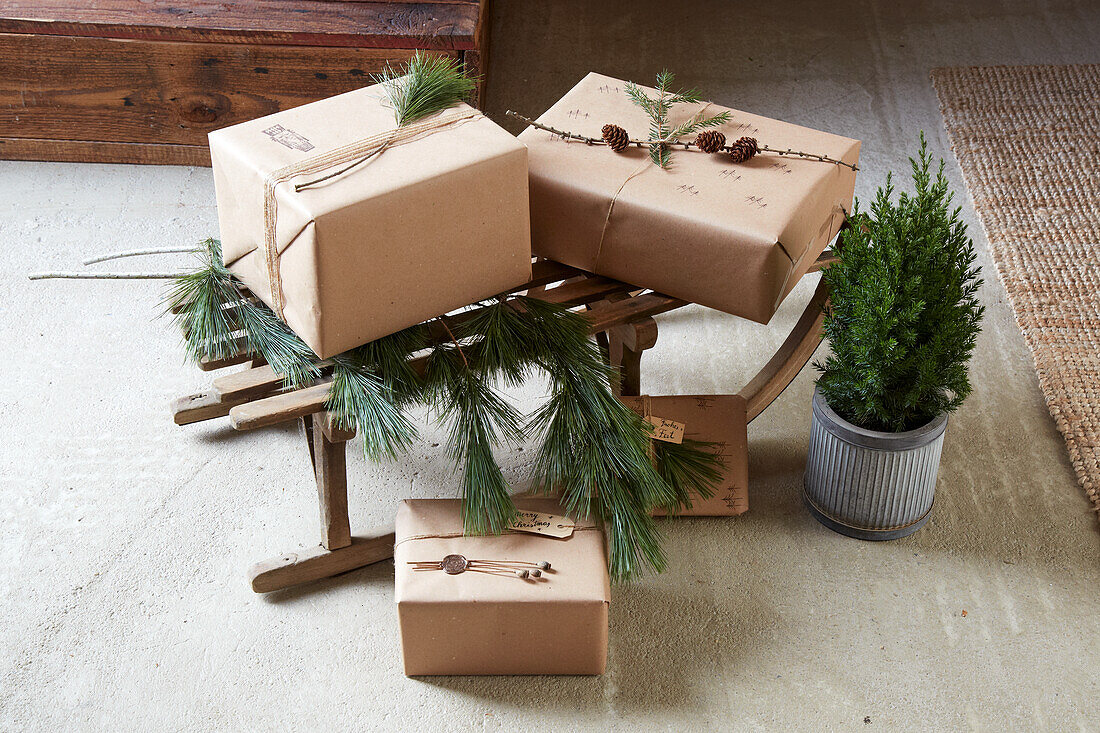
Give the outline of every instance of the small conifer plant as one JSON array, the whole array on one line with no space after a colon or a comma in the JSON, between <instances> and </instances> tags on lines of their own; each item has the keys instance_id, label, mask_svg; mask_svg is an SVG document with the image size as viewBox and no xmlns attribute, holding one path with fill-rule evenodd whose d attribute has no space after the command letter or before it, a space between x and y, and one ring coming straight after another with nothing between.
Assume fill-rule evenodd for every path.
<instances>
[{"instance_id":1,"label":"small conifer plant","mask_svg":"<svg viewBox=\"0 0 1100 733\"><path fill-rule=\"evenodd\" d=\"M972 391L967 371L984 311L976 296L981 284L975 250L947 183L942 158L933 177L930 158L923 132L917 159L910 158L915 194L902 193L893 201L894 188L890 174L866 213L857 204L839 245L839 259L823 273L831 294L823 328L833 353L815 367L821 371L817 384L821 396L840 417L859 427L887 433L916 429L942 414L956 410Z\"/></svg>"}]
</instances>

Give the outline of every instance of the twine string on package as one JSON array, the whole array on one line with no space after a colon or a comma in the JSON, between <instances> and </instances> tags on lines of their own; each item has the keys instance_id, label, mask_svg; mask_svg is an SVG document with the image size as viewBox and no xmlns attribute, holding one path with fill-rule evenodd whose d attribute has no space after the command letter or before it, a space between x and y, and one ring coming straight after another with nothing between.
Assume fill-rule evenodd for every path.
<instances>
[{"instance_id":1,"label":"twine string on package","mask_svg":"<svg viewBox=\"0 0 1100 733\"><path fill-rule=\"evenodd\" d=\"M276 186L298 176L315 174L340 165L345 167L328 175L296 186L295 190L300 191L345 173L382 153L385 149L407 143L434 132L483 116L481 112L471 108L437 116L366 137L323 154L287 165L268 174L264 180L264 232L263 245L273 310L279 318L285 320L283 309L285 304L279 268L279 255L276 237L277 209Z\"/></svg>"}]
</instances>

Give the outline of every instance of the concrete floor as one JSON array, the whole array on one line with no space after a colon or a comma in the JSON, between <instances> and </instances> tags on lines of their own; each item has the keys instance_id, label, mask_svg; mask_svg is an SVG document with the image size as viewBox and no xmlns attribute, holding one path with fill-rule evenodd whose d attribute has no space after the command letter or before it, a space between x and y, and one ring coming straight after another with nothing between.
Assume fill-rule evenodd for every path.
<instances>
[{"instance_id":1,"label":"concrete floor","mask_svg":"<svg viewBox=\"0 0 1100 733\"><path fill-rule=\"evenodd\" d=\"M306 455L293 428L237 435L222 421L178 429L167 415L170 399L205 387L209 379L187 364L168 322L156 319L159 284L26 281L29 270L69 269L91 254L139 245L191 242L217 231L211 175L203 169L0 162L0 340L8 357L0 390L3 455L0 593L0 730L697 729L1099 730L1100 680L1100 534L1042 400L1026 348L985 253L987 321L973 367L975 394L949 426L933 521L907 540L873 545L843 538L814 523L799 502L813 375L807 370L751 428L751 513L735 520L679 520L666 523L672 567L666 574L615 591L609 671L600 678L406 678L401 674L390 563L266 598L251 594L242 574L251 561L316 543L316 508ZM902 167L921 128L944 156L980 250L986 247L947 143L927 70L936 65L1098 62L1100 7L1086 0L1003 2L696 4L674 8L665 3L495 3L489 111L499 120L505 107L537 114L590 69L644 82L665 65L720 102L863 139L860 195L869 195L888 169ZM767 329L696 307L660 318L660 343L643 360L643 388L652 393L735 392L771 351L800 311L812 283L803 283ZM388 522L400 497L452 495L457 484L429 429L425 445L400 462L369 468L354 450L349 460L354 525L361 529ZM509 474L520 478L529 453L503 455ZM533 383L515 394L524 408L535 405L543 387ZM167 258L133 265L168 268Z\"/></svg>"}]
</instances>

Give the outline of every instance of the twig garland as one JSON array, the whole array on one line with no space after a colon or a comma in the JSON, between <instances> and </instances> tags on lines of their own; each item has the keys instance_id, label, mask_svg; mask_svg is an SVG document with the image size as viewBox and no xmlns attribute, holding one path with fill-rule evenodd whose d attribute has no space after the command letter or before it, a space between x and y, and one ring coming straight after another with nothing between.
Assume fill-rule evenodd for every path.
<instances>
[{"instance_id":1,"label":"twig garland","mask_svg":"<svg viewBox=\"0 0 1100 733\"><path fill-rule=\"evenodd\" d=\"M536 121L513 111L509 110L505 114L516 118L531 126L551 133L565 140L574 140L590 145L608 146L619 152L632 145L641 148L656 144L669 148L731 155L744 154L744 147L750 140L758 152L767 152L778 156L802 158L830 163L858 171L858 166L827 156L790 149L773 148L756 142L754 138L743 138L731 145L722 145L712 149L707 149L693 141L683 141L675 139L645 140L627 137L626 144L618 148L605 139L595 138L568 131L564 131ZM608 131L607 136L617 135L621 127L610 125L606 125L614 129ZM733 162L743 162L754 157L754 153L739 159L735 157ZM696 139L705 136L708 132L702 132Z\"/></svg>"}]
</instances>

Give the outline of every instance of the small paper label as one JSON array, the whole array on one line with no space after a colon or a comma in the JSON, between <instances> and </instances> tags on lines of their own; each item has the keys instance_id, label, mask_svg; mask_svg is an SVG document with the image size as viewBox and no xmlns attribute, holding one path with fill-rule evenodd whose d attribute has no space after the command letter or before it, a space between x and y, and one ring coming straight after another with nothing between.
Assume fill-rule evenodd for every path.
<instances>
[{"instance_id":1,"label":"small paper label","mask_svg":"<svg viewBox=\"0 0 1100 733\"><path fill-rule=\"evenodd\" d=\"M565 538L571 536L574 530L575 524L569 517L529 511L518 511L516 518L509 528L516 531L560 538Z\"/></svg>"},{"instance_id":2,"label":"small paper label","mask_svg":"<svg viewBox=\"0 0 1100 733\"><path fill-rule=\"evenodd\" d=\"M685 424L671 420L650 415L644 419L654 427L652 439L678 444L682 443L685 431Z\"/></svg>"}]
</instances>

